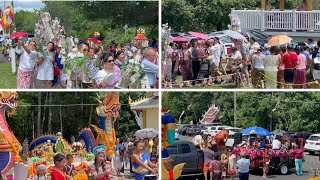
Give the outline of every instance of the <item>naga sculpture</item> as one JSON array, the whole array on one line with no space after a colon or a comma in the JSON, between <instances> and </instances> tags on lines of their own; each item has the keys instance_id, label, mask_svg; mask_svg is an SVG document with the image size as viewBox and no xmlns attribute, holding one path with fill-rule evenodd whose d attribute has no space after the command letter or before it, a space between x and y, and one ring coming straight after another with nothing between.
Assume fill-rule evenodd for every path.
<instances>
[{"instance_id":1,"label":"naga sculpture","mask_svg":"<svg viewBox=\"0 0 320 180\"><path fill-rule=\"evenodd\" d=\"M119 101L119 97L120 93L118 92L110 92L104 99L103 101L104 102L100 101L100 97L98 94L98 99L99 105L96 109L100 122L100 128L94 125L90 125L94 128L98 135L96 139L97 143L100 145L104 145L107 149L107 154L108 156L112 156L114 152L113 151L114 148L116 143L116 135L115 130L113 126L116 121L116 120L119 115L119 113L118 108L122 105Z\"/></svg>"},{"instance_id":2,"label":"naga sculpture","mask_svg":"<svg viewBox=\"0 0 320 180\"><path fill-rule=\"evenodd\" d=\"M6 109L11 109L7 113L8 116L12 116L15 112L16 106L17 106L16 99L19 95L15 92L0 92L0 171L2 174L6 174L14 165L15 162L20 162L22 158L18 157L21 150L21 146L19 142L12 132L9 128L9 126L6 120Z\"/></svg>"}]
</instances>

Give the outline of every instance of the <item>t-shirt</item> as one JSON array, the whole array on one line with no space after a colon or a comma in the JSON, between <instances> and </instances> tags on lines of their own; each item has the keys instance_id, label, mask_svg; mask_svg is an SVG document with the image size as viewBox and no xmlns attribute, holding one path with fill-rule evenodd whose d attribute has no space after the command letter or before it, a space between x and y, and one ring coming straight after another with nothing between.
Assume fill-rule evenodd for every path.
<instances>
[{"instance_id":1,"label":"t-shirt","mask_svg":"<svg viewBox=\"0 0 320 180\"><path fill-rule=\"evenodd\" d=\"M238 60L242 60L242 56L240 52L241 51L236 51L236 53L230 58L235 61Z\"/></svg>"},{"instance_id":2,"label":"t-shirt","mask_svg":"<svg viewBox=\"0 0 320 180\"><path fill-rule=\"evenodd\" d=\"M192 141L194 145L200 145L201 139L202 139L201 135L196 135L193 139Z\"/></svg>"},{"instance_id":3,"label":"t-shirt","mask_svg":"<svg viewBox=\"0 0 320 180\"><path fill-rule=\"evenodd\" d=\"M293 153L296 159L302 159L303 157L303 150L299 149L295 149L294 151L293 149Z\"/></svg>"},{"instance_id":4,"label":"t-shirt","mask_svg":"<svg viewBox=\"0 0 320 180\"><path fill-rule=\"evenodd\" d=\"M306 61L307 57L306 59L305 55L301 54L299 54L298 58L299 64L297 68L298 69L306 69Z\"/></svg>"},{"instance_id":5,"label":"t-shirt","mask_svg":"<svg viewBox=\"0 0 320 180\"><path fill-rule=\"evenodd\" d=\"M295 68L297 64L298 58L297 54L296 54L292 52L288 53L283 55L283 62L285 66L285 69L291 69Z\"/></svg>"},{"instance_id":6,"label":"t-shirt","mask_svg":"<svg viewBox=\"0 0 320 180\"><path fill-rule=\"evenodd\" d=\"M274 139L272 142L272 149L276 149L277 150L281 148L281 143L278 139Z\"/></svg>"},{"instance_id":7,"label":"t-shirt","mask_svg":"<svg viewBox=\"0 0 320 180\"><path fill-rule=\"evenodd\" d=\"M202 150L204 154L204 159L206 163L211 164L209 163L213 160L214 154L214 153L211 149L205 148Z\"/></svg>"},{"instance_id":8,"label":"t-shirt","mask_svg":"<svg viewBox=\"0 0 320 180\"><path fill-rule=\"evenodd\" d=\"M212 64L216 64L214 65L219 66L221 53L221 49L219 45L220 44L217 44L211 47L210 48L210 55L214 56L213 57L212 62Z\"/></svg>"}]
</instances>

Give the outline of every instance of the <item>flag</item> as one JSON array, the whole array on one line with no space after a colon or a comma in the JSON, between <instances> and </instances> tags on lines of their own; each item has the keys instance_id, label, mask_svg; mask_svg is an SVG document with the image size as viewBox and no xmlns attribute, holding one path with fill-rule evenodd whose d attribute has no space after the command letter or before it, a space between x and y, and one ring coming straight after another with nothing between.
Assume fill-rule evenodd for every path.
<instances>
[{"instance_id":1,"label":"flag","mask_svg":"<svg viewBox=\"0 0 320 180\"><path fill-rule=\"evenodd\" d=\"M2 18L2 19L4 26L1 27L4 29L11 25L13 21L14 15L14 11L13 0L6 8L3 13ZM0 24L2 24L1 22Z\"/></svg>"}]
</instances>

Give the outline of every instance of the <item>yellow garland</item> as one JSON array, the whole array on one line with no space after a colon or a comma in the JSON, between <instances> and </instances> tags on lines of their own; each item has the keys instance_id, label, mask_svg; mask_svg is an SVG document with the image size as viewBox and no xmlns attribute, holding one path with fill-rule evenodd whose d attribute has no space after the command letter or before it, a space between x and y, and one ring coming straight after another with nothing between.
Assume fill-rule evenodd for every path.
<instances>
[{"instance_id":1,"label":"yellow garland","mask_svg":"<svg viewBox=\"0 0 320 180\"><path fill-rule=\"evenodd\" d=\"M16 162L20 162L21 161L21 157L19 155L19 151L15 146L8 138L5 134L3 134L5 139L10 145L11 146L13 151L16 156L14 158L15 163ZM16 140L15 136L12 137ZM11 131L10 133L12 134Z\"/></svg>"},{"instance_id":2,"label":"yellow garland","mask_svg":"<svg viewBox=\"0 0 320 180\"><path fill-rule=\"evenodd\" d=\"M107 153L110 157L111 156L113 155L113 151L110 149L113 149L116 143L116 137L114 128L112 128L113 138L113 142L111 146L110 145L109 139L108 138L105 132L104 137L106 140L106 145L108 149Z\"/></svg>"}]
</instances>

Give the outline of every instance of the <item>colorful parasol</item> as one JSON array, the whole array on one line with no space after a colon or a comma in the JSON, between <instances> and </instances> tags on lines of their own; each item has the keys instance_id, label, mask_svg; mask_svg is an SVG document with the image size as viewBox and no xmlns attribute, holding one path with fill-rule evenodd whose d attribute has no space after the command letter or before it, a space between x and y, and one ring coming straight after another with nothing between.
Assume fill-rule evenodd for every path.
<instances>
[{"instance_id":1,"label":"colorful parasol","mask_svg":"<svg viewBox=\"0 0 320 180\"><path fill-rule=\"evenodd\" d=\"M10 34L10 37L13 38L21 38L28 37L28 33L24 32L14 32Z\"/></svg>"},{"instance_id":2,"label":"colorful parasol","mask_svg":"<svg viewBox=\"0 0 320 180\"><path fill-rule=\"evenodd\" d=\"M176 37L169 39L173 42L189 42L189 39L181 37Z\"/></svg>"},{"instance_id":3,"label":"colorful parasol","mask_svg":"<svg viewBox=\"0 0 320 180\"><path fill-rule=\"evenodd\" d=\"M97 39L93 38L88 38L87 40L97 44L101 43L101 41Z\"/></svg>"},{"instance_id":4,"label":"colorful parasol","mask_svg":"<svg viewBox=\"0 0 320 180\"><path fill-rule=\"evenodd\" d=\"M282 45L288 43L292 41L292 38L289 37L285 35L276 35L278 36L273 36L269 41L267 44L270 46L275 46Z\"/></svg>"},{"instance_id":5,"label":"colorful parasol","mask_svg":"<svg viewBox=\"0 0 320 180\"><path fill-rule=\"evenodd\" d=\"M210 39L210 37L202 33L198 32L190 32L192 31L188 32L189 34L193 36L201 39L208 40Z\"/></svg>"}]
</instances>

